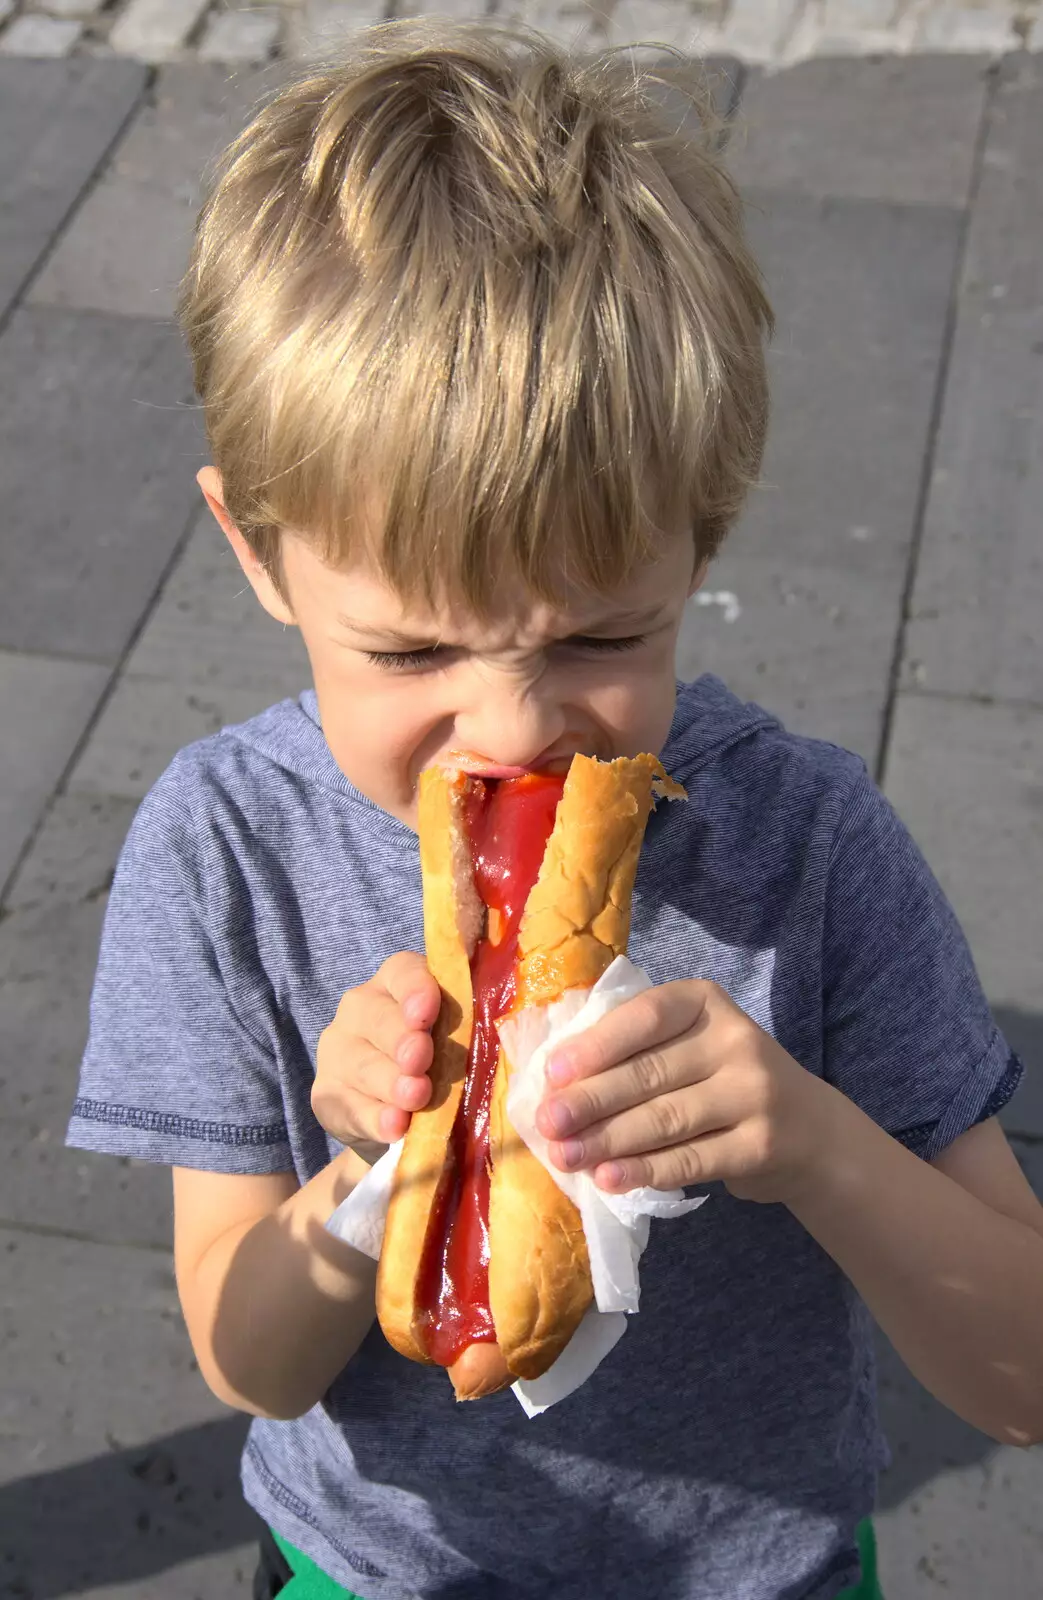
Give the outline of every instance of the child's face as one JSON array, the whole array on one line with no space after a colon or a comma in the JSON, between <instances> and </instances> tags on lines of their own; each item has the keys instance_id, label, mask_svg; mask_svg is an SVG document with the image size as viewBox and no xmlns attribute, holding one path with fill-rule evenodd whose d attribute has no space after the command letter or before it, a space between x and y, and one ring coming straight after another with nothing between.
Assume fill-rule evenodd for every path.
<instances>
[{"instance_id":1,"label":"child's face","mask_svg":"<svg viewBox=\"0 0 1043 1600\"><path fill-rule=\"evenodd\" d=\"M372 571L331 569L299 536L283 535L282 568L289 609L225 516L218 515L262 604L279 619L299 626L310 658L324 733L335 760L354 786L388 813L415 827L417 778L422 769L455 750L473 752L498 765L564 769L577 751L603 759L661 749L670 728L675 698L674 654L686 598L697 586L690 534L669 537L657 562L634 572L621 592L608 598L548 606L508 594L496 619L485 623L465 615L408 608Z\"/></svg>"}]
</instances>

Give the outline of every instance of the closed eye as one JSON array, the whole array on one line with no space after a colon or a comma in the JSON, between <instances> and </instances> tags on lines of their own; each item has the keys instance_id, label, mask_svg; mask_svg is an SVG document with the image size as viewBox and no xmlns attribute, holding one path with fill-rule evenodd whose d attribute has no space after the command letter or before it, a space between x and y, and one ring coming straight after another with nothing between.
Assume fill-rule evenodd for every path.
<instances>
[{"instance_id":1,"label":"closed eye","mask_svg":"<svg viewBox=\"0 0 1043 1600\"><path fill-rule=\"evenodd\" d=\"M631 636L620 637L573 636L561 642L568 648L595 653L600 652L617 652L637 649L646 642L648 636L644 634Z\"/></svg>"},{"instance_id":2,"label":"closed eye","mask_svg":"<svg viewBox=\"0 0 1043 1600\"><path fill-rule=\"evenodd\" d=\"M434 667L444 667L456 652L449 646L433 645L426 647L401 651L365 651L366 660L382 669L391 671L418 670ZM560 647L594 654L626 651L638 648L647 641L647 634L621 637L572 636L560 641Z\"/></svg>"},{"instance_id":3,"label":"closed eye","mask_svg":"<svg viewBox=\"0 0 1043 1600\"><path fill-rule=\"evenodd\" d=\"M367 660L377 666L387 670L421 669L427 667L444 665L452 652L443 646L433 646L397 652L365 651Z\"/></svg>"}]
</instances>

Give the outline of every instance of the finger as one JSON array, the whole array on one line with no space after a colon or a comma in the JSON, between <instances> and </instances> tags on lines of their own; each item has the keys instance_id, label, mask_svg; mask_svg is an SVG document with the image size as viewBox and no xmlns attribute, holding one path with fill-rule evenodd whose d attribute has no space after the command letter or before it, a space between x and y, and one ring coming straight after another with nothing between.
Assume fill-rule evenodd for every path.
<instances>
[{"instance_id":1,"label":"finger","mask_svg":"<svg viewBox=\"0 0 1043 1600\"><path fill-rule=\"evenodd\" d=\"M441 1001L439 986L431 974L423 957L414 952L401 952L384 961L375 978L400 1006L407 1021L413 1027L429 1029L437 1018Z\"/></svg>"},{"instance_id":2,"label":"finger","mask_svg":"<svg viewBox=\"0 0 1043 1600\"><path fill-rule=\"evenodd\" d=\"M625 1193L640 1186L666 1190L728 1179L742 1163L735 1153L736 1129L726 1129L713 1132L672 1147L597 1164L591 1174L596 1186L610 1193Z\"/></svg>"},{"instance_id":3,"label":"finger","mask_svg":"<svg viewBox=\"0 0 1043 1600\"><path fill-rule=\"evenodd\" d=\"M380 1139L387 1143L393 1143L404 1137L411 1120L410 1114L393 1106L381 1105L377 1119Z\"/></svg>"},{"instance_id":4,"label":"finger","mask_svg":"<svg viewBox=\"0 0 1043 1600\"><path fill-rule=\"evenodd\" d=\"M336 1085L317 1083L312 1092L312 1108L322 1127L342 1144L351 1144L360 1140L389 1143L402 1136L409 1121L408 1113L365 1095L340 1091Z\"/></svg>"},{"instance_id":5,"label":"finger","mask_svg":"<svg viewBox=\"0 0 1043 1600\"><path fill-rule=\"evenodd\" d=\"M426 1070L418 1075L402 1072L397 1063L375 1048L367 1049L363 1045L359 1054L353 1061L350 1087L345 1085L346 1091L352 1094L360 1093L364 1096L396 1107L408 1113L427 1105L432 1092L431 1080Z\"/></svg>"},{"instance_id":6,"label":"finger","mask_svg":"<svg viewBox=\"0 0 1043 1600\"><path fill-rule=\"evenodd\" d=\"M690 1038L682 1038L660 1050L650 1050L597 1074L548 1092L536 1110L536 1128L546 1139L560 1139L627 1110L706 1079L715 1065L701 1053Z\"/></svg>"},{"instance_id":7,"label":"finger","mask_svg":"<svg viewBox=\"0 0 1043 1600\"><path fill-rule=\"evenodd\" d=\"M649 989L618 1007L591 1027L558 1047L548 1063L547 1074L550 1083L556 1086L595 1074L688 1032L698 1024L703 1015L712 985L698 980L683 980Z\"/></svg>"},{"instance_id":8,"label":"finger","mask_svg":"<svg viewBox=\"0 0 1043 1600\"><path fill-rule=\"evenodd\" d=\"M432 1063L434 1048L430 1032L410 1024L399 1001L386 992L377 990L368 996L365 1011L354 1023L358 1033L398 1070L407 1075L426 1075Z\"/></svg>"},{"instance_id":9,"label":"finger","mask_svg":"<svg viewBox=\"0 0 1043 1600\"><path fill-rule=\"evenodd\" d=\"M549 1143L548 1150L553 1164L564 1171L594 1168L597 1164L617 1158L626 1158L664 1149L735 1124L736 1108L729 1098L713 1091L711 1084L669 1093L584 1128L577 1134Z\"/></svg>"}]
</instances>

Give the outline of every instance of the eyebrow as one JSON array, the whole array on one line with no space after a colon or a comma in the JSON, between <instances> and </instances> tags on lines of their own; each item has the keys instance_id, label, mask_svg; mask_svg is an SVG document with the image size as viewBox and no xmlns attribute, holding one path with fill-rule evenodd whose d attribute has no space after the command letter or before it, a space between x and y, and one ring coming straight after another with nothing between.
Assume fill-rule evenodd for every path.
<instances>
[{"instance_id":1,"label":"eyebrow","mask_svg":"<svg viewBox=\"0 0 1043 1600\"><path fill-rule=\"evenodd\" d=\"M653 606L641 609L618 612L589 623L586 629L579 632L584 633L621 626L634 628L639 630L648 626L660 619L667 606L662 602Z\"/></svg>"},{"instance_id":2,"label":"eyebrow","mask_svg":"<svg viewBox=\"0 0 1043 1600\"><path fill-rule=\"evenodd\" d=\"M394 627L369 624L339 612L336 621L362 637L393 643L407 649L431 648L443 642L438 634L416 634L405 632ZM612 628L627 627L639 631L660 618L665 608L662 603L653 607L616 613L590 622L585 627L575 629L561 639L588 637Z\"/></svg>"},{"instance_id":3,"label":"eyebrow","mask_svg":"<svg viewBox=\"0 0 1043 1600\"><path fill-rule=\"evenodd\" d=\"M336 618L337 623L348 628L355 633L368 638L389 641L412 648L429 647L439 641L436 635L424 636L406 633L391 626L372 625L364 623L345 614L338 614Z\"/></svg>"}]
</instances>

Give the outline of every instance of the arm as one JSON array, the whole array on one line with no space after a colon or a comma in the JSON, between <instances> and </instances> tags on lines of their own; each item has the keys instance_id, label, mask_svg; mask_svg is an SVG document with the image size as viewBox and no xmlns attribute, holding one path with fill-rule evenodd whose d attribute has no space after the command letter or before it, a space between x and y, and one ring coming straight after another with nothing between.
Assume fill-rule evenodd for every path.
<instances>
[{"instance_id":1,"label":"arm","mask_svg":"<svg viewBox=\"0 0 1043 1600\"><path fill-rule=\"evenodd\" d=\"M375 1316L374 1288L376 1264L325 1231L325 1221L367 1169L361 1159L348 1149L302 1189L292 1173L251 1176L218 1174L180 1168L174 1169L175 1267L182 1308L200 1370L212 1391L226 1404L257 1415L285 1418L301 1415L316 1403L361 1344Z\"/></svg>"},{"instance_id":2,"label":"arm","mask_svg":"<svg viewBox=\"0 0 1043 1600\"><path fill-rule=\"evenodd\" d=\"M421 956L403 952L389 959L369 982L345 993L336 1015L318 1042L312 1105L320 1124L347 1148L302 1188L291 1171L250 1177L175 1168L175 1264L182 1307L200 1370L216 1396L237 1409L278 1418L298 1417L316 1404L361 1344L375 1317L376 1264L327 1232L324 1223L368 1169L357 1150L377 1151L404 1132L411 1113L430 1099L431 1027L439 1011L440 993Z\"/></svg>"},{"instance_id":3,"label":"arm","mask_svg":"<svg viewBox=\"0 0 1043 1600\"><path fill-rule=\"evenodd\" d=\"M814 1179L797 1190L789 1208L851 1280L911 1371L944 1404L999 1441L1025 1446L1043 1440L1043 1209L1030 1189L998 1124L991 1120L967 1131L930 1165L911 1154L839 1094L831 1110L832 1135Z\"/></svg>"}]
</instances>

